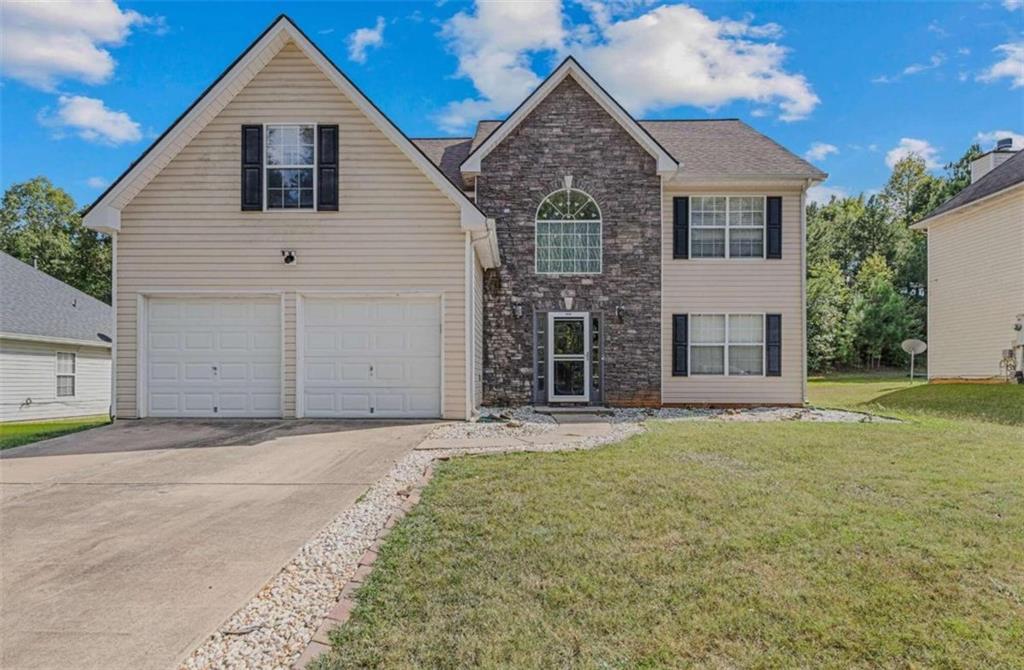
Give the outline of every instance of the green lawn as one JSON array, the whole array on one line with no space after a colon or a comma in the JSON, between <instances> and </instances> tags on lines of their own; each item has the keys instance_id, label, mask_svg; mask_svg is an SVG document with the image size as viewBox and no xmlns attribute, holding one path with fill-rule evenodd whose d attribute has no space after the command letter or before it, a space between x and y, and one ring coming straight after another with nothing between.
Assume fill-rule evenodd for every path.
<instances>
[{"instance_id":1,"label":"green lawn","mask_svg":"<svg viewBox=\"0 0 1024 670\"><path fill-rule=\"evenodd\" d=\"M18 446L42 440L107 424L110 420L108 416L77 417L75 418L38 422L0 423L0 450Z\"/></svg>"},{"instance_id":2,"label":"green lawn","mask_svg":"<svg viewBox=\"0 0 1024 670\"><path fill-rule=\"evenodd\" d=\"M922 413L920 387L900 388L895 380L867 382L874 390L847 380L813 386L817 402L859 408L906 393L897 412L913 419L903 424L831 424L655 423L647 433L620 444L588 452L465 457L441 464L420 505L389 536L351 622L334 633L332 654L320 658L317 668L454 668L869 667L1024 668L1024 427L947 418L950 398L939 401L939 416ZM975 411L975 415L1004 417L1004 410Z\"/></svg>"},{"instance_id":3,"label":"green lawn","mask_svg":"<svg viewBox=\"0 0 1024 670\"><path fill-rule=\"evenodd\" d=\"M1024 385L1014 384L928 384L921 381L910 382L906 376L884 375L840 375L824 378L811 378L809 386L811 404L826 407L835 407L887 414L905 415L910 418L928 415L944 416L949 418L988 421L1013 425L1024 425Z\"/></svg>"}]
</instances>

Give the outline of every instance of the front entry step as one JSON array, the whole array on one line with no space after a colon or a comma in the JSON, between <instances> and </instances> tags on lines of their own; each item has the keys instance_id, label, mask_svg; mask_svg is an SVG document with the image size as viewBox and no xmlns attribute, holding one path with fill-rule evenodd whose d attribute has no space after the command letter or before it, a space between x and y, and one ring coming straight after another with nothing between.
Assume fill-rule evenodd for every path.
<instances>
[{"instance_id":1,"label":"front entry step","mask_svg":"<svg viewBox=\"0 0 1024 670\"><path fill-rule=\"evenodd\" d=\"M579 406L567 405L565 406L534 406L535 411L542 414L555 415L564 415L568 414L581 415L611 415L615 412L610 408L601 406Z\"/></svg>"}]
</instances>

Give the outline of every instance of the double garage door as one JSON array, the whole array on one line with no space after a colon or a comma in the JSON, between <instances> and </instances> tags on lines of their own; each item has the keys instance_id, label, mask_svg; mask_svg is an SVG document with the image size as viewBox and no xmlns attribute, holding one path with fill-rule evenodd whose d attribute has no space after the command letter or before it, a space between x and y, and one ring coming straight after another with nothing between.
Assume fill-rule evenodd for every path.
<instances>
[{"instance_id":1,"label":"double garage door","mask_svg":"<svg viewBox=\"0 0 1024 670\"><path fill-rule=\"evenodd\" d=\"M415 418L439 417L441 410L440 308L437 298L305 298L297 323L298 411L307 417L395 417ZM152 298L148 299L145 391L149 417L277 417L282 415L282 332L280 299L279 298Z\"/></svg>"}]
</instances>

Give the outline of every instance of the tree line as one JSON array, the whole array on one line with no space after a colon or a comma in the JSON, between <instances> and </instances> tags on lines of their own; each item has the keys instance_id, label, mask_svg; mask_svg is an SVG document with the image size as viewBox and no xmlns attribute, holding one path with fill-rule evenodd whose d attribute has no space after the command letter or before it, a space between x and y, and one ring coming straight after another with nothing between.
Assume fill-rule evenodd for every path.
<instances>
[{"instance_id":1,"label":"tree line","mask_svg":"<svg viewBox=\"0 0 1024 670\"><path fill-rule=\"evenodd\" d=\"M82 216L71 195L44 177L37 177L28 181L12 185L5 191L0 212L0 250L92 296L109 304L111 300L111 246L109 237L86 228L82 223Z\"/></svg>"},{"instance_id":2,"label":"tree line","mask_svg":"<svg viewBox=\"0 0 1024 670\"><path fill-rule=\"evenodd\" d=\"M972 145L959 160L946 165L942 176L930 174L923 159L913 154L896 163L886 184L877 194L833 198L826 204L810 203L807 208L807 267L808 369L821 372L850 367L873 368L903 364L907 359L899 344L907 338L926 339L927 277L927 235L909 227L927 216L934 208L970 184L970 163L982 153L978 145Z\"/></svg>"}]
</instances>

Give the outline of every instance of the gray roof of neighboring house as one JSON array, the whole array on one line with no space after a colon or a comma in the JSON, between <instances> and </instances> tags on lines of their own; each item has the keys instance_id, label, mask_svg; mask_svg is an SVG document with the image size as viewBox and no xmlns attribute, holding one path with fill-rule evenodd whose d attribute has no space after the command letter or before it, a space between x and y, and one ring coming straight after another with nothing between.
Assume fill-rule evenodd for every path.
<instances>
[{"instance_id":1,"label":"gray roof of neighboring house","mask_svg":"<svg viewBox=\"0 0 1024 670\"><path fill-rule=\"evenodd\" d=\"M976 181L965 188L935 209L930 214L915 225L919 225L935 217L1024 182L1024 151L1018 151L1015 155L996 167Z\"/></svg>"},{"instance_id":2,"label":"gray roof of neighboring house","mask_svg":"<svg viewBox=\"0 0 1024 670\"><path fill-rule=\"evenodd\" d=\"M712 181L717 179L760 178L770 177L823 179L828 175L738 119L715 120L641 120L638 124L682 165L678 176L684 180L699 181ZM496 120L485 120L478 123L473 138L465 138L413 140L444 173L456 183L462 183L459 165L476 148L503 122Z\"/></svg>"},{"instance_id":3,"label":"gray roof of neighboring house","mask_svg":"<svg viewBox=\"0 0 1024 670\"><path fill-rule=\"evenodd\" d=\"M110 306L0 251L0 333L86 341L103 346L109 346L112 326L112 312Z\"/></svg>"}]
</instances>

